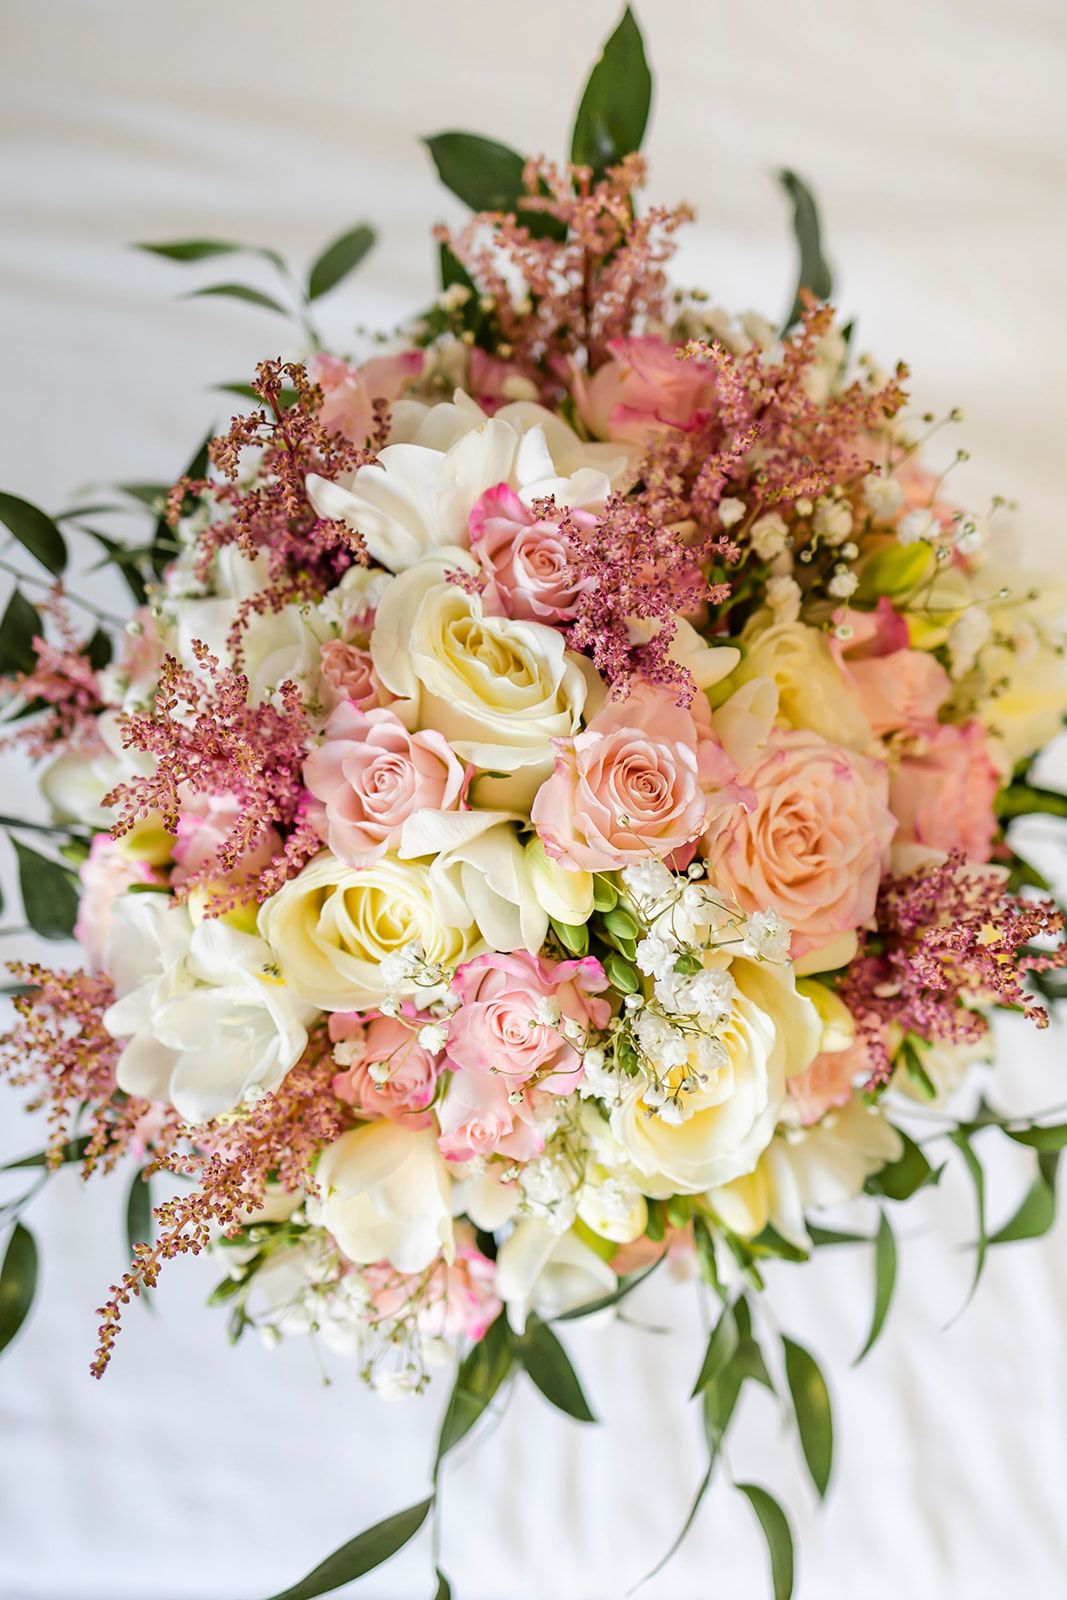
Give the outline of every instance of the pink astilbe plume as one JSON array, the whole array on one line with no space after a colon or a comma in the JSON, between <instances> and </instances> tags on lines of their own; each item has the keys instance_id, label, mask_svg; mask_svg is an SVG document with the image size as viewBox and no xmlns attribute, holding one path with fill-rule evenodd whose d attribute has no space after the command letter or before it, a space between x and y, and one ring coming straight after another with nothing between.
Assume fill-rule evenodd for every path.
<instances>
[{"instance_id":1,"label":"pink astilbe plume","mask_svg":"<svg viewBox=\"0 0 1067 1600\"><path fill-rule=\"evenodd\" d=\"M0 680L0 697L11 697L21 703L22 715L30 718L15 732L4 736L3 745L19 745L35 760L95 737L95 720L106 704L98 674L91 658L93 640L81 637L72 620L61 586L57 584L41 606L59 631L59 641L54 643L39 635L31 640L35 659L32 669Z\"/></svg>"},{"instance_id":2,"label":"pink astilbe plume","mask_svg":"<svg viewBox=\"0 0 1067 1600\"><path fill-rule=\"evenodd\" d=\"M957 852L941 864L883 881L876 909L877 932L861 934L860 951L841 982L840 994L869 1038L875 1065L869 1087L887 1081L890 1065L883 1034L890 1023L933 1043L962 1044L977 1042L988 1032L988 1021L973 1005L997 1005L1018 1009L1040 1027L1048 1026L1048 1014L1025 988L1025 974L1067 967L1067 945L1058 943L1048 951L1033 951L1031 941L1064 934L1064 916L1049 899L1025 899L1008 891L999 872L968 865Z\"/></svg>"},{"instance_id":3,"label":"pink astilbe plume","mask_svg":"<svg viewBox=\"0 0 1067 1600\"><path fill-rule=\"evenodd\" d=\"M301 694L291 681L281 684L274 703L248 705L249 680L231 668L224 668L202 643L194 641L193 650L202 676L198 676L168 655L164 660L151 714L127 713L121 723L124 745L157 757L153 773L119 784L102 802L120 812L111 832L119 839L140 819L155 811L167 831L176 835L184 800L193 795L228 796L239 802L228 831L207 857L187 876L177 892L185 897L192 887L228 878L272 836L272 828L286 829L301 818L305 792L301 776L309 735ZM216 895L211 909L217 912L252 893L266 899L313 851L307 830L298 830L287 854L277 855L257 877Z\"/></svg>"},{"instance_id":4,"label":"pink astilbe plume","mask_svg":"<svg viewBox=\"0 0 1067 1600\"><path fill-rule=\"evenodd\" d=\"M153 1243L136 1245L134 1261L119 1283L111 1285L109 1300L98 1310L102 1320L92 1374L99 1378L106 1370L119 1329L122 1311L132 1297L155 1285L164 1262L178 1256L202 1253L219 1233L234 1237L247 1222L248 1214L261 1207L269 1183L278 1182L289 1192L314 1191L311 1167L320 1148L338 1137L350 1115L333 1094L331 1086L336 1067L320 1034L276 1091L241 1113L201 1128L183 1128L189 1146L172 1145L157 1155L152 1168L193 1180L194 1186L155 1208L157 1235Z\"/></svg>"},{"instance_id":5,"label":"pink astilbe plume","mask_svg":"<svg viewBox=\"0 0 1067 1600\"><path fill-rule=\"evenodd\" d=\"M167 517L172 526L178 524L188 498L206 496L220 514L197 538L196 575L207 583L215 554L226 545L234 545L248 556L266 555L271 581L268 593L275 608L300 595L321 593L336 583L351 564L367 560L358 536L341 523L318 516L307 497L305 482L310 473L333 479L374 459L374 451L357 447L341 433L324 427L317 417L323 406L323 391L310 380L303 365L276 360L259 363L252 388L264 403L246 415L234 418L227 433L212 440L208 455L221 480L180 480L169 493ZM258 458L254 482L241 481L242 465L247 451L254 451ZM383 444L386 433L384 413L379 412L375 440ZM286 380L295 391L295 400L285 405L281 391Z\"/></svg>"}]
</instances>

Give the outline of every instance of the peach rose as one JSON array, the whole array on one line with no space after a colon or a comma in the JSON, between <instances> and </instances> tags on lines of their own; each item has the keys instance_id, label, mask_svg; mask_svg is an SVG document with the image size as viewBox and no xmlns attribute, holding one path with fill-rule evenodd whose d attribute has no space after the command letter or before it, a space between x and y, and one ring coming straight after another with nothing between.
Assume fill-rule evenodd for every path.
<instances>
[{"instance_id":1,"label":"peach rose","mask_svg":"<svg viewBox=\"0 0 1067 1600\"><path fill-rule=\"evenodd\" d=\"M881 873L897 825L888 805L888 773L883 762L842 749L809 732L776 730L760 758L738 775L738 782L754 790L755 804L750 812L737 807L725 814L709 836L706 851L713 876L732 892L745 912L774 908L793 928L791 954L794 959L829 942L834 935L866 924L873 912Z\"/></svg>"},{"instance_id":2,"label":"peach rose","mask_svg":"<svg viewBox=\"0 0 1067 1600\"><path fill-rule=\"evenodd\" d=\"M650 435L672 428L691 430L707 419L715 401L715 376L706 364L694 359L679 360L677 347L658 337L649 335L610 341L611 359L591 375L577 374L572 388L580 417L595 437L645 444Z\"/></svg>"},{"instance_id":3,"label":"peach rose","mask_svg":"<svg viewBox=\"0 0 1067 1600\"><path fill-rule=\"evenodd\" d=\"M876 736L903 730L914 731L926 724L936 722L938 710L952 692L948 673L931 653L910 649L907 623L883 595L874 613L842 609L833 614L836 628L849 627L852 636L845 642L836 633L830 635L830 649L841 670L854 686L863 712Z\"/></svg>"},{"instance_id":4,"label":"peach rose","mask_svg":"<svg viewBox=\"0 0 1067 1600\"><path fill-rule=\"evenodd\" d=\"M996 826L994 803L1001 780L990 758L985 729L977 719L958 725L948 724L931 727L911 743L896 768L890 785L890 804L900 826L896 843L913 843L947 853L958 849L970 860L982 862L990 858Z\"/></svg>"},{"instance_id":5,"label":"peach rose","mask_svg":"<svg viewBox=\"0 0 1067 1600\"><path fill-rule=\"evenodd\" d=\"M854 1082L869 1079L875 1064L870 1054L866 1040L859 1036L843 1050L819 1053L805 1071L786 1080L788 1093L802 1124L806 1126L818 1121L830 1110L847 1104L852 1096Z\"/></svg>"},{"instance_id":6,"label":"peach rose","mask_svg":"<svg viewBox=\"0 0 1067 1600\"><path fill-rule=\"evenodd\" d=\"M388 706L394 698L377 677L369 651L339 639L334 639L322 644L319 686L319 697L325 709L331 711L346 701L353 703L361 712Z\"/></svg>"},{"instance_id":7,"label":"peach rose","mask_svg":"<svg viewBox=\"0 0 1067 1600\"><path fill-rule=\"evenodd\" d=\"M490 582L484 597L486 609L513 618L556 623L574 618L579 593L593 585L594 579L571 579L569 543L557 523L538 519L505 483L485 491L470 512L469 527L472 548ZM590 511L572 510L570 516L577 526L590 531L596 526L596 518Z\"/></svg>"},{"instance_id":8,"label":"peach rose","mask_svg":"<svg viewBox=\"0 0 1067 1600\"><path fill-rule=\"evenodd\" d=\"M415 350L370 360L359 367L351 366L339 358L323 353L315 357L311 370L312 376L323 390L324 400L318 419L328 429L342 433L359 447L366 444L374 428L374 401L395 401L409 382L422 374L425 358L422 351Z\"/></svg>"},{"instance_id":9,"label":"peach rose","mask_svg":"<svg viewBox=\"0 0 1067 1600\"><path fill-rule=\"evenodd\" d=\"M456 810L464 781L464 769L444 738L433 730L411 734L392 711L380 708L365 712L345 701L332 712L324 731L324 742L309 754L304 765L304 782L320 805L310 811L311 820L335 857L348 866L368 866L401 843L404 824L418 812Z\"/></svg>"},{"instance_id":10,"label":"peach rose","mask_svg":"<svg viewBox=\"0 0 1067 1600\"><path fill-rule=\"evenodd\" d=\"M572 870L608 871L651 856L666 857L700 836L708 822L711 790L731 784L737 770L712 733L706 699L698 695L693 710L678 706L672 696L646 685L621 702L609 703L574 740L556 741L556 768L537 793L530 813L548 855Z\"/></svg>"},{"instance_id":11,"label":"peach rose","mask_svg":"<svg viewBox=\"0 0 1067 1600\"><path fill-rule=\"evenodd\" d=\"M333 1077L332 1088L336 1097L352 1106L361 1117L385 1117L412 1127L428 1127L432 1116L427 1109L432 1101L441 1064L440 1055L426 1049L418 1040L414 1008L407 1006L405 1019L373 1015L369 1019L356 1012L333 1012L329 1018L329 1035L334 1044L345 1047L334 1055L350 1058L347 1068ZM370 1071L376 1064L388 1070L380 1082Z\"/></svg>"}]
</instances>

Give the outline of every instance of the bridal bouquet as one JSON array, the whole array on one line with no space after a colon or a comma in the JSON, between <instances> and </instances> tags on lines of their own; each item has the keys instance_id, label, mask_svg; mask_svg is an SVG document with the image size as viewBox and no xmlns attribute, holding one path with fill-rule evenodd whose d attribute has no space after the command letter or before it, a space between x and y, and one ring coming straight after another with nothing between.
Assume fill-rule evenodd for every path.
<instances>
[{"instance_id":1,"label":"bridal bouquet","mask_svg":"<svg viewBox=\"0 0 1067 1600\"><path fill-rule=\"evenodd\" d=\"M0 1308L5 1343L29 1310L37 1255L20 1210L54 1167L76 1159L87 1175L130 1166L131 1264L104 1304L94 1374L104 1373L124 1309L174 1256L211 1252L232 1339L316 1334L388 1398L424 1391L438 1367L457 1361L433 1470L520 1373L578 1421L592 1416L559 1334L568 1319L610 1310L656 1270L692 1276L718 1306L705 1356L692 1365L713 1471L744 1384L789 1394L815 1489L826 1490L833 1446L828 1390L812 1355L765 1330L759 1303L766 1263L866 1239L874 1246L873 1344L894 1290L893 1206L941 1175L914 1132L934 1133L972 1174L977 1202L976 1281L990 1245L1046 1231L1066 1126L1002 1114L972 1094L967 1117L931 1113L989 1053L991 1013L1006 1007L1042 1025L1065 958L1060 913L1004 834L1010 819L1067 802L1030 781L1029 766L1067 711L1059 594L1003 555L999 505L965 510L919 450L938 425L907 413L904 372L855 357L834 311L810 192L786 173L800 250L799 289L783 326L669 285L664 267L687 210L637 206L651 79L628 12L586 85L568 164L532 160L465 132L428 141L440 177L473 211L464 227L438 230L442 290L430 308L363 358L319 348L312 312L372 243L361 227L327 249L298 293L273 252L258 253L296 297L304 359L263 361L236 417L169 492L127 484L118 503L149 509L151 537L130 545L98 526L116 500L50 515L11 495L0 498L6 528L48 573L39 605L16 589L2 625L9 721L38 759L54 824L12 823L27 918L42 935L80 940L76 971L21 965L6 1069L49 1113L48 1149L17 1164L32 1188L11 1203ZM117 637L78 624L63 580L70 533L96 541L137 602ZM358 1576L397 1550L433 1511L434 1495L343 1546L286 1596L314 1596ZM1034 1150L1034 1185L999 1232L986 1226L978 1137L991 1127ZM770 1547L775 1595L791 1592L793 1557L787 1517L765 1488L742 1484ZM241 247L204 239L149 247L174 262L204 263ZM285 310L261 289L224 281L198 290ZM860 1232L825 1214L866 1193Z\"/></svg>"}]
</instances>

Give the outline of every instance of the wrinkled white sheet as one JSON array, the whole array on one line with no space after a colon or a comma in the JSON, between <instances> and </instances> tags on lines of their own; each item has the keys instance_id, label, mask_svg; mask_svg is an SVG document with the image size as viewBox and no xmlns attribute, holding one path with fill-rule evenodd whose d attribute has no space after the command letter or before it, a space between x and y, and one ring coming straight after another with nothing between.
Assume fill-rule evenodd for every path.
<instances>
[{"instance_id":1,"label":"wrinkled white sheet","mask_svg":"<svg viewBox=\"0 0 1067 1600\"><path fill-rule=\"evenodd\" d=\"M287 346L285 326L239 305L173 303L172 292L258 270L244 262L181 270L124 249L130 240L219 236L272 244L300 263L343 226L367 218L382 237L358 282L323 305L326 330L342 342L352 324L387 325L426 299L432 283L428 222L453 214L416 143L416 134L467 125L527 148L557 149L583 72L615 18L615 4L331 0L135 3L38 0L5 10L2 64L3 486L54 506L79 482L170 478L225 403L205 386L246 377L257 358ZM996 491L1020 497L1027 552L1063 574L1064 301L1067 14L1055 0L909 0L885 9L831 0L721 7L688 0L643 6L661 90L650 148L656 198L690 197L701 211L678 271L728 304L781 312L793 270L785 210L772 170L789 163L818 187L845 308L860 308L859 346L912 359L921 405L964 408L973 464L958 471L974 501ZM214 1278L207 1262L176 1264L165 1276L155 1317L134 1305L113 1369L100 1386L85 1374L101 1292L123 1266L122 1184L84 1187L63 1174L32 1214L46 1257L35 1323L0 1366L0 1597L21 1600L253 1600L291 1581L358 1528L423 1496L440 1398L393 1408L375 1400L335 1360L327 1388L309 1346L227 1348L222 1317L201 1307ZM779 1491L798 1510L801 1600L983 1600L1062 1593L1067 1562L1066 1235L995 1253L969 1313L943 1333L966 1292L973 1228L965 1179L955 1172L899 1220L907 1241L897 1302L881 1345L858 1371L848 1366L870 1318L871 1264L864 1253L827 1251L812 1269L772 1271L770 1300L783 1327L820 1352L833 1376L838 1421L835 1483L818 1514L773 1404L761 1393L744 1401L729 1465ZM697 1420L686 1404L703 1337L693 1290L658 1277L632 1306L635 1321L672 1325L672 1333L576 1328L567 1337L604 1427L577 1429L522 1391L488 1447L464 1452L445 1479L443 1563L464 1600L615 1600L670 1543L703 1468ZM651 1600L761 1600L770 1590L748 1507L720 1483L675 1563L645 1591ZM1063 1032L1006 1027L994 1099L1018 1110L1064 1101ZM355 1591L373 1600L415 1600L434 1591L426 1537ZM991 1218L1001 1221L1026 1183L1027 1157L986 1134ZM0 1155L34 1149L40 1138L5 1091ZM4 758L0 811L32 804L23 769Z\"/></svg>"}]
</instances>

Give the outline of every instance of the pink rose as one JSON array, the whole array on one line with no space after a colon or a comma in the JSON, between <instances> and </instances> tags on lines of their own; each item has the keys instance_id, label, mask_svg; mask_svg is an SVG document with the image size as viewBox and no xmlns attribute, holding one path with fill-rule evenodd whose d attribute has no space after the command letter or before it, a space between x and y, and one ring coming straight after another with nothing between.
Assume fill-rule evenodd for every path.
<instances>
[{"instance_id":1,"label":"pink rose","mask_svg":"<svg viewBox=\"0 0 1067 1600\"><path fill-rule=\"evenodd\" d=\"M374 670L370 652L354 644L335 639L322 644L321 651L320 698L326 710L333 710L344 701L351 701L361 712L388 706L394 698L380 682Z\"/></svg>"},{"instance_id":2,"label":"pink rose","mask_svg":"<svg viewBox=\"0 0 1067 1600\"><path fill-rule=\"evenodd\" d=\"M538 401L540 396L536 380L536 368L533 373L518 364L494 357L476 346L470 350L469 371L469 392L484 412L492 416L505 403L517 401Z\"/></svg>"},{"instance_id":3,"label":"pink rose","mask_svg":"<svg viewBox=\"0 0 1067 1600\"><path fill-rule=\"evenodd\" d=\"M994 803L1001 782L990 758L985 730L977 719L960 725L944 724L927 729L909 744L892 777L889 802L901 828L896 843L916 843L946 853L959 849L969 861L989 861L996 827Z\"/></svg>"},{"instance_id":4,"label":"pink rose","mask_svg":"<svg viewBox=\"0 0 1067 1600\"><path fill-rule=\"evenodd\" d=\"M486 491L475 504L468 519L472 549L490 580L485 597L486 610L514 618L556 623L574 618L579 595L593 584L593 578L573 579L570 574L571 555L567 539L555 522L537 519L508 485L502 483ZM577 509L569 515L583 530L590 531L597 525L594 514Z\"/></svg>"},{"instance_id":5,"label":"pink rose","mask_svg":"<svg viewBox=\"0 0 1067 1600\"><path fill-rule=\"evenodd\" d=\"M554 963L520 950L512 954L486 953L458 967L451 988L463 1004L450 1020L447 1051L450 1062L471 1072L494 1075L507 1091L534 1082L550 1093L567 1094L576 1086L583 1072L581 1058L562 1032L565 1021L574 1022L583 1031L605 1028L612 1012L609 1000L597 997L609 986L601 963L592 957Z\"/></svg>"},{"instance_id":6,"label":"pink rose","mask_svg":"<svg viewBox=\"0 0 1067 1600\"><path fill-rule=\"evenodd\" d=\"M527 1161L542 1153L545 1142L536 1113L547 1097L535 1090L517 1089L504 1071L495 1074L472 1070L455 1070L447 1076L445 1096L436 1108L440 1132L437 1146L446 1160L465 1161L498 1153L520 1161Z\"/></svg>"},{"instance_id":7,"label":"pink rose","mask_svg":"<svg viewBox=\"0 0 1067 1600\"><path fill-rule=\"evenodd\" d=\"M455 1231L456 1250L452 1264L439 1259L428 1272L415 1275L401 1274L387 1262L365 1267L362 1279L369 1290L375 1319L391 1320L404 1315L413 1305L415 1326L421 1335L452 1341L460 1339L480 1340L503 1308L494 1291L496 1264L477 1249L471 1227L457 1224Z\"/></svg>"},{"instance_id":8,"label":"pink rose","mask_svg":"<svg viewBox=\"0 0 1067 1600\"><path fill-rule=\"evenodd\" d=\"M92 839L89 855L78 868L81 887L74 935L84 947L91 968L102 968L106 943L111 927L114 901L135 884L158 882L158 875L147 862L129 858L108 834L98 834Z\"/></svg>"},{"instance_id":9,"label":"pink rose","mask_svg":"<svg viewBox=\"0 0 1067 1600\"><path fill-rule=\"evenodd\" d=\"M464 783L464 769L442 735L432 730L411 734L392 711L380 708L365 712L347 701L334 708L324 730L324 742L309 754L304 764L304 782L321 807L311 810L312 821L335 857L350 866L368 866L400 843L404 823L420 811L456 810Z\"/></svg>"},{"instance_id":10,"label":"pink rose","mask_svg":"<svg viewBox=\"0 0 1067 1600\"><path fill-rule=\"evenodd\" d=\"M361 1117L373 1118L383 1117L415 1128L428 1126L433 1118L427 1108L432 1104L442 1058L419 1043L417 1032L419 1022L412 1008L405 1008L407 1016L394 1018L378 1015L366 1018L359 1013L331 1013L328 1020L329 1036L336 1046L335 1057L348 1058L347 1068L333 1077L332 1088L337 1098L351 1105ZM380 1083L370 1072L375 1063L387 1067L388 1073Z\"/></svg>"},{"instance_id":11,"label":"pink rose","mask_svg":"<svg viewBox=\"0 0 1067 1600\"><path fill-rule=\"evenodd\" d=\"M311 369L312 376L323 390L325 400L318 418L324 427L343 434L359 447L366 445L374 428L374 401L391 402L399 397L408 383L421 375L425 360L423 352L415 350L370 360L360 367L351 366L334 356L323 353L315 357Z\"/></svg>"},{"instance_id":12,"label":"pink rose","mask_svg":"<svg viewBox=\"0 0 1067 1600\"><path fill-rule=\"evenodd\" d=\"M173 850L175 868L172 874L172 884L179 885L194 879L213 861L219 848L230 835L243 809L243 801L231 794L197 795L190 796L183 804ZM272 827L267 829L254 848L240 857L226 876L229 883L243 884L259 876L282 850L282 841L276 830Z\"/></svg>"},{"instance_id":13,"label":"pink rose","mask_svg":"<svg viewBox=\"0 0 1067 1600\"><path fill-rule=\"evenodd\" d=\"M707 365L696 359L679 359L676 347L653 335L610 341L611 359L592 376L578 374L572 384L580 418L596 437L629 441L643 446L651 436L672 427L689 432L707 420L715 403L715 376Z\"/></svg>"},{"instance_id":14,"label":"pink rose","mask_svg":"<svg viewBox=\"0 0 1067 1600\"><path fill-rule=\"evenodd\" d=\"M750 812L737 807L723 816L708 837L706 852L714 878L731 891L745 912L775 909L793 928L791 951L794 958L825 944L836 934L863 926L873 913L881 873L897 825L888 805L888 774L883 762L838 748L811 732L776 730L762 755L739 775L738 781L754 790L755 805Z\"/></svg>"},{"instance_id":15,"label":"pink rose","mask_svg":"<svg viewBox=\"0 0 1067 1600\"><path fill-rule=\"evenodd\" d=\"M712 735L706 699L698 695L691 710L677 705L672 695L644 686L623 702L609 703L574 740L556 742L555 770L538 791L531 810L532 819L549 855L574 870L608 871L651 856L667 857L699 836L708 823L710 791L730 784L737 769Z\"/></svg>"},{"instance_id":16,"label":"pink rose","mask_svg":"<svg viewBox=\"0 0 1067 1600\"><path fill-rule=\"evenodd\" d=\"M834 613L834 624L851 628L851 638L846 642L831 634L830 649L843 673L854 684L860 704L875 736L903 730L913 731L936 720L938 711L952 690L947 672L931 653L909 649L907 623L883 595L874 613L842 609Z\"/></svg>"}]
</instances>

